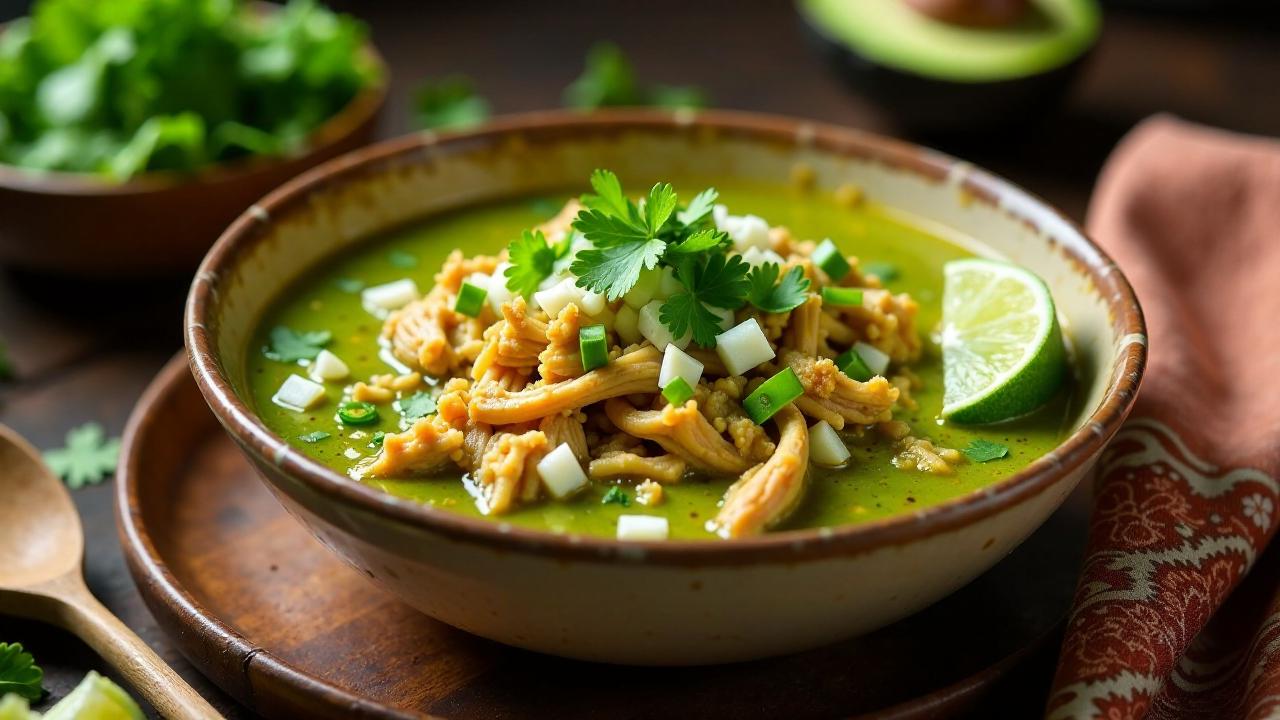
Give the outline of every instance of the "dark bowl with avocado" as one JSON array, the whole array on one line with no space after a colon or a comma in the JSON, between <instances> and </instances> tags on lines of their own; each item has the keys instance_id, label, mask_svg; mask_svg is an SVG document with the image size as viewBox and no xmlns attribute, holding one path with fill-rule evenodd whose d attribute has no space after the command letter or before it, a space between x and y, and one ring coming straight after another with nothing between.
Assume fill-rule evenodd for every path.
<instances>
[{"instance_id":1,"label":"dark bowl with avocado","mask_svg":"<svg viewBox=\"0 0 1280 720\"><path fill-rule=\"evenodd\" d=\"M922 5L948 5L904 0L797 0L797 6L809 35L822 54L854 91L872 101L904 131L926 135L961 134L1006 130L1024 125L1054 107L1065 93L1096 40L1102 22L1097 0L1026 0L1024 9L1009 23L983 25L944 20L918 9Z\"/></svg>"}]
</instances>

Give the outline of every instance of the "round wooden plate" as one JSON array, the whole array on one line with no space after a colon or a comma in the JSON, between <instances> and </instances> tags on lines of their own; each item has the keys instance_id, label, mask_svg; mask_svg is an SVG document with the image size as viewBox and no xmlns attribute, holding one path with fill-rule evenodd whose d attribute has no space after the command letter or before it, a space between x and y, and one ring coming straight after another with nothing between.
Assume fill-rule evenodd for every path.
<instances>
[{"instance_id":1,"label":"round wooden plate","mask_svg":"<svg viewBox=\"0 0 1280 720\"><path fill-rule=\"evenodd\" d=\"M973 707L995 683L1053 632L1069 605L1083 543L1085 512L1071 502L1008 558L968 586L925 611L872 634L799 655L736 665L695 668L630 668L569 661L502 646L455 630L400 603L325 549L281 508L210 414L180 355L161 372L136 407L126 432L117 492L120 535L129 567L152 613L191 661L220 686L260 714L277 718L532 717L817 717L869 715L898 718L940 717Z\"/></svg>"}]
</instances>

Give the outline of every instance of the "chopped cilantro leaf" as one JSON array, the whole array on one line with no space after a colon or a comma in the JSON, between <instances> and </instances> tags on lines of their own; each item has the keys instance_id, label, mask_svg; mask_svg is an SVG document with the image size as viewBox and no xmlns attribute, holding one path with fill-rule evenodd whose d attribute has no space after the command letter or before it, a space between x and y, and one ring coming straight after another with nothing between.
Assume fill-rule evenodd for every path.
<instances>
[{"instance_id":1,"label":"chopped cilantro leaf","mask_svg":"<svg viewBox=\"0 0 1280 720\"><path fill-rule=\"evenodd\" d=\"M573 228L581 233L597 247L602 247L632 243L642 243L649 240L651 236L646 226L627 217L614 214L598 209L590 209L580 212L573 223Z\"/></svg>"},{"instance_id":2,"label":"chopped cilantro leaf","mask_svg":"<svg viewBox=\"0 0 1280 720\"><path fill-rule=\"evenodd\" d=\"M898 266L892 263L886 262L866 262L860 264L859 269L863 275L874 275L883 282L890 282L898 278L900 274Z\"/></svg>"},{"instance_id":3,"label":"chopped cilantro leaf","mask_svg":"<svg viewBox=\"0 0 1280 720\"><path fill-rule=\"evenodd\" d=\"M341 292L349 294L356 294L361 292L367 285L361 280L354 278L343 277L336 280L334 284Z\"/></svg>"},{"instance_id":4,"label":"chopped cilantro leaf","mask_svg":"<svg viewBox=\"0 0 1280 720\"><path fill-rule=\"evenodd\" d=\"M331 434L324 431L313 431L313 432L298 436L298 440L309 444L318 442L329 438Z\"/></svg>"},{"instance_id":5,"label":"chopped cilantro leaf","mask_svg":"<svg viewBox=\"0 0 1280 720\"><path fill-rule=\"evenodd\" d=\"M489 103L476 93L471 80L465 76L455 75L435 81L423 82L417 89L415 97L416 119L419 127L437 129L463 129L477 125L488 119L490 112Z\"/></svg>"},{"instance_id":6,"label":"chopped cilantro leaf","mask_svg":"<svg viewBox=\"0 0 1280 720\"><path fill-rule=\"evenodd\" d=\"M782 278L780 283L776 283L780 270L779 264L774 263L765 263L752 269L749 276L750 286L748 298L752 305L767 313L782 313L791 311L806 301L810 283L799 266L792 267Z\"/></svg>"},{"instance_id":7,"label":"chopped cilantro leaf","mask_svg":"<svg viewBox=\"0 0 1280 720\"><path fill-rule=\"evenodd\" d=\"M678 214L677 219L686 226L694 226L711 217L716 202L718 198L718 191L714 188L708 188L694 197L687 207Z\"/></svg>"},{"instance_id":8,"label":"chopped cilantro leaf","mask_svg":"<svg viewBox=\"0 0 1280 720\"><path fill-rule=\"evenodd\" d=\"M418 265L418 257L411 253L399 250L395 250L388 253L387 258L388 262L394 266L401 269L415 269Z\"/></svg>"},{"instance_id":9,"label":"chopped cilantro leaf","mask_svg":"<svg viewBox=\"0 0 1280 720\"><path fill-rule=\"evenodd\" d=\"M118 461L120 446L120 438L106 438L103 429L99 424L91 422L69 430L66 436L66 446L58 449L46 450L43 454L43 458L53 472L64 480L69 487L76 489L87 484L96 484L113 473Z\"/></svg>"},{"instance_id":10,"label":"chopped cilantro leaf","mask_svg":"<svg viewBox=\"0 0 1280 720\"><path fill-rule=\"evenodd\" d=\"M620 487L615 485L608 490L603 497L601 503L604 504L617 504L627 508L630 504L630 496Z\"/></svg>"},{"instance_id":11,"label":"chopped cilantro leaf","mask_svg":"<svg viewBox=\"0 0 1280 720\"><path fill-rule=\"evenodd\" d=\"M651 188L644 207L645 222L652 237L657 235L676 209L678 198L671 185L667 183L657 183Z\"/></svg>"},{"instance_id":12,"label":"chopped cilantro leaf","mask_svg":"<svg viewBox=\"0 0 1280 720\"><path fill-rule=\"evenodd\" d=\"M506 284L508 289L523 296L528 301L539 286L553 271L556 258L556 250L550 247L541 231L524 230L521 237L508 244L508 251L510 266L505 270Z\"/></svg>"},{"instance_id":13,"label":"chopped cilantro leaf","mask_svg":"<svg viewBox=\"0 0 1280 720\"><path fill-rule=\"evenodd\" d=\"M692 254L706 251L728 243L729 239L728 234L712 228L695 231L682 241L668 245L667 252L671 254Z\"/></svg>"},{"instance_id":14,"label":"chopped cilantro leaf","mask_svg":"<svg viewBox=\"0 0 1280 720\"><path fill-rule=\"evenodd\" d=\"M382 446L385 439L386 433L382 431L376 431L372 437L371 441L368 445L369 448L379 448Z\"/></svg>"},{"instance_id":15,"label":"chopped cilantro leaf","mask_svg":"<svg viewBox=\"0 0 1280 720\"><path fill-rule=\"evenodd\" d=\"M327 331L307 331L299 332L284 326L276 326L269 332L269 346L264 349L264 355L269 359L280 362L293 363L305 359L314 359L319 353L332 339L331 333Z\"/></svg>"},{"instance_id":16,"label":"chopped cilantro leaf","mask_svg":"<svg viewBox=\"0 0 1280 720\"><path fill-rule=\"evenodd\" d=\"M655 268L666 246L663 241L655 239L644 239L639 241L602 248L592 248L579 252L571 266L571 272L578 276L577 285L607 296L608 301L614 301L626 294L636 283L642 270Z\"/></svg>"},{"instance_id":17,"label":"chopped cilantro leaf","mask_svg":"<svg viewBox=\"0 0 1280 720\"><path fill-rule=\"evenodd\" d=\"M425 392L420 391L400 402L400 408L405 420L417 420L436 412L436 402L433 396Z\"/></svg>"},{"instance_id":18,"label":"chopped cilantro leaf","mask_svg":"<svg viewBox=\"0 0 1280 720\"><path fill-rule=\"evenodd\" d=\"M1004 445L983 439L975 439L962 451L967 457L975 462L982 463L1006 457L1010 451Z\"/></svg>"},{"instance_id":19,"label":"chopped cilantro leaf","mask_svg":"<svg viewBox=\"0 0 1280 720\"><path fill-rule=\"evenodd\" d=\"M25 650L20 643L0 643L0 698L12 693L29 700L38 700L43 694L42 683L44 675L42 669L35 664L33 656Z\"/></svg>"},{"instance_id":20,"label":"chopped cilantro leaf","mask_svg":"<svg viewBox=\"0 0 1280 720\"><path fill-rule=\"evenodd\" d=\"M714 345L716 335L721 332L720 317L711 311L708 306L735 310L744 304L750 284L747 278L748 266L738 255L711 254L704 257L695 256L677 264L676 276L686 289L670 297L660 308L659 319L678 338L691 331L694 342L703 347L710 347Z\"/></svg>"},{"instance_id":21,"label":"chopped cilantro leaf","mask_svg":"<svg viewBox=\"0 0 1280 720\"><path fill-rule=\"evenodd\" d=\"M634 215L635 208L624 195L620 182L615 173L604 169L595 169L590 178L590 184L595 191L595 195L587 195L582 198L582 203L589 209L598 210L606 214L615 215L630 220L639 219Z\"/></svg>"}]
</instances>

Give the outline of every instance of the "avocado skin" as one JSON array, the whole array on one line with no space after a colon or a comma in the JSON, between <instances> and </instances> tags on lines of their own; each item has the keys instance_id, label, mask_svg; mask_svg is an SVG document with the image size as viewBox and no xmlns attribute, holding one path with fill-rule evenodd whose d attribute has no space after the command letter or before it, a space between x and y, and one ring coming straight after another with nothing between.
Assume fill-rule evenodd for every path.
<instances>
[{"instance_id":1,"label":"avocado skin","mask_svg":"<svg viewBox=\"0 0 1280 720\"><path fill-rule=\"evenodd\" d=\"M1092 50L1087 51L1065 64L1045 72L1013 79L984 82L957 82L920 75L884 65L862 55L846 44L832 38L800 12L801 22L810 42L844 81L858 94L872 101L905 132L920 136L945 136L1001 133L1025 128L1057 108Z\"/></svg>"}]
</instances>

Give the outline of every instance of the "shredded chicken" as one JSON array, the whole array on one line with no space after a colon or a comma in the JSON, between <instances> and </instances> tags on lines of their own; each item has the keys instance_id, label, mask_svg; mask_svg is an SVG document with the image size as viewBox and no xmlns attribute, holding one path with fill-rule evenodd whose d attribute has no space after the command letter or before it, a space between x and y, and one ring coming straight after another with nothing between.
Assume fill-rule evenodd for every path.
<instances>
[{"instance_id":1,"label":"shredded chicken","mask_svg":"<svg viewBox=\"0 0 1280 720\"><path fill-rule=\"evenodd\" d=\"M939 475L950 475L954 473L954 465L961 463L965 459L959 450L937 446L927 439L907 436L900 441L900 451L892 460L893 464L900 469L913 470Z\"/></svg>"},{"instance_id":2,"label":"shredded chicken","mask_svg":"<svg viewBox=\"0 0 1280 720\"><path fill-rule=\"evenodd\" d=\"M492 424L505 424L525 422L611 398L637 393L652 392L660 372L661 354L651 346L646 346L619 357L608 365L592 371L572 380L551 384L538 384L517 392L510 392L500 387L484 386L473 389L470 411L473 419Z\"/></svg>"},{"instance_id":3,"label":"shredded chicken","mask_svg":"<svg viewBox=\"0 0 1280 720\"><path fill-rule=\"evenodd\" d=\"M428 474L441 470L451 463L456 463L463 458L464 434L435 415L415 421L414 425L404 432L385 435L379 457L364 471L367 477L387 477Z\"/></svg>"},{"instance_id":4,"label":"shredded chicken","mask_svg":"<svg viewBox=\"0 0 1280 720\"><path fill-rule=\"evenodd\" d=\"M777 449L767 461L748 470L730 488L726 494L723 505L712 524L722 537L735 538L758 534L781 521L798 500L802 492L808 467L808 429L802 413L792 406L785 406L773 417L781 432Z\"/></svg>"},{"instance_id":5,"label":"shredded chicken","mask_svg":"<svg viewBox=\"0 0 1280 720\"><path fill-rule=\"evenodd\" d=\"M498 515L508 512L519 502L528 502L537 498L540 487L540 481L536 471L537 462L550 450L546 435L541 431L534 430L518 434L505 432L494 435L488 442L475 477L488 514Z\"/></svg>"},{"instance_id":6,"label":"shredded chicken","mask_svg":"<svg viewBox=\"0 0 1280 720\"><path fill-rule=\"evenodd\" d=\"M783 353L781 360L795 371L805 389L805 395L795 401L796 406L807 415L817 420L825 420L837 430L844 428L845 423L868 424L891 419L891 410L900 392L884 378L877 376L865 382L856 381L841 372L830 359L820 359L789 350Z\"/></svg>"},{"instance_id":7,"label":"shredded chicken","mask_svg":"<svg viewBox=\"0 0 1280 720\"><path fill-rule=\"evenodd\" d=\"M589 455L588 445L583 427L584 418L580 412L572 412L548 416L539 423L539 429L546 435L549 447L554 448L566 442L575 456L580 462L588 461Z\"/></svg>"},{"instance_id":8,"label":"shredded chicken","mask_svg":"<svg viewBox=\"0 0 1280 720\"><path fill-rule=\"evenodd\" d=\"M623 432L658 443L668 452L683 458L693 467L706 472L722 474L739 474L751 465L735 447L723 438L698 410L697 400L691 400L681 407L667 406L661 410L638 410L623 400L615 399L606 403L605 410L611 421Z\"/></svg>"},{"instance_id":9,"label":"shredded chicken","mask_svg":"<svg viewBox=\"0 0 1280 720\"><path fill-rule=\"evenodd\" d=\"M569 303L560 312L557 317L548 324L546 332L547 344L538 356L540 363L538 370L539 374L546 382L551 383L581 376L584 372L581 361L579 336L581 313L576 303Z\"/></svg>"},{"instance_id":10,"label":"shredded chicken","mask_svg":"<svg viewBox=\"0 0 1280 720\"><path fill-rule=\"evenodd\" d=\"M838 308L839 319L858 333L859 338L889 355L892 362L898 364L914 362L919 358L921 350L921 339L914 325L919 306L907 293L894 295L885 290L868 289L863 291L863 303L859 306Z\"/></svg>"},{"instance_id":11,"label":"shredded chicken","mask_svg":"<svg viewBox=\"0 0 1280 720\"><path fill-rule=\"evenodd\" d=\"M663 484L677 483L683 478L688 464L682 459L674 455L666 454L654 457L644 457L627 451L611 451L590 462L588 472L589 477L596 480L619 479L630 479L650 481Z\"/></svg>"}]
</instances>

